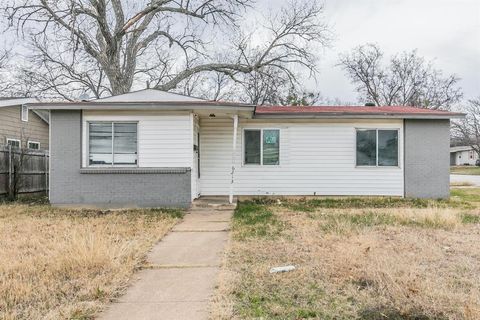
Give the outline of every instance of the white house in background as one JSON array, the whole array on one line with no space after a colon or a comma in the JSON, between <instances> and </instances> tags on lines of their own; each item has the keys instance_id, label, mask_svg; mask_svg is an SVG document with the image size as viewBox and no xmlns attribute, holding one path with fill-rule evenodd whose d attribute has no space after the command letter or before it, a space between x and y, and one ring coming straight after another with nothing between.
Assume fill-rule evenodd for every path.
<instances>
[{"instance_id":1,"label":"white house in background","mask_svg":"<svg viewBox=\"0 0 480 320\"><path fill-rule=\"evenodd\" d=\"M475 165L477 160L479 159L477 152L475 152L471 146L459 146L455 147L451 147L450 150L450 164L455 166L468 165Z\"/></svg>"},{"instance_id":2,"label":"white house in background","mask_svg":"<svg viewBox=\"0 0 480 320\"><path fill-rule=\"evenodd\" d=\"M155 90L149 89L113 97L85 102L40 103L29 105L34 110L50 110L51 124L50 202L55 205L119 207L188 206L197 197L217 195L230 197L244 195L263 196L384 196L442 198L449 197L449 164L450 118L464 115L452 112L404 107L328 106L295 107L254 105L204 100Z\"/></svg>"}]
</instances>

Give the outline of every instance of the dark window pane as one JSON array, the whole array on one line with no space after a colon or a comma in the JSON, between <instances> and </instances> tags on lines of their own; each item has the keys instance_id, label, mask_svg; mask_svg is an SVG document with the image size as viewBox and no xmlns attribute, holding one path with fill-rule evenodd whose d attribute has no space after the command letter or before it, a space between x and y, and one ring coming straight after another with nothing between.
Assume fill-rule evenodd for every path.
<instances>
[{"instance_id":1,"label":"dark window pane","mask_svg":"<svg viewBox=\"0 0 480 320\"><path fill-rule=\"evenodd\" d=\"M378 130L378 166L398 166L398 130Z\"/></svg>"},{"instance_id":2,"label":"dark window pane","mask_svg":"<svg viewBox=\"0 0 480 320\"><path fill-rule=\"evenodd\" d=\"M245 164L260 164L261 156L260 158L261 147L260 140L261 134L260 130L245 130L245 151L244 160Z\"/></svg>"},{"instance_id":3,"label":"dark window pane","mask_svg":"<svg viewBox=\"0 0 480 320\"><path fill-rule=\"evenodd\" d=\"M263 130L263 165L279 165L279 130Z\"/></svg>"},{"instance_id":4,"label":"dark window pane","mask_svg":"<svg viewBox=\"0 0 480 320\"><path fill-rule=\"evenodd\" d=\"M137 163L137 123L115 123L114 126L114 165L131 165Z\"/></svg>"},{"instance_id":5,"label":"dark window pane","mask_svg":"<svg viewBox=\"0 0 480 320\"><path fill-rule=\"evenodd\" d=\"M28 147L29 149L38 150L40 149L39 143L33 142L28 142Z\"/></svg>"},{"instance_id":6,"label":"dark window pane","mask_svg":"<svg viewBox=\"0 0 480 320\"><path fill-rule=\"evenodd\" d=\"M8 140L7 144L8 142L8 146L9 145L15 148L20 148L20 141L18 140Z\"/></svg>"},{"instance_id":7,"label":"dark window pane","mask_svg":"<svg viewBox=\"0 0 480 320\"><path fill-rule=\"evenodd\" d=\"M112 164L112 123L89 123L89 162L91 165L102 164Z\"/></svg>"},{"instance_id":8,"label":"dark window pane","mask_svg":"<svg viewBox=\"0 0 480 320\"><path fill-rule=\"evenodd\" d=\"M376 130L358 130L357 135L356 156L357 160L356 162L357 166L376 166Z\"/></svg>"}]
</instances>

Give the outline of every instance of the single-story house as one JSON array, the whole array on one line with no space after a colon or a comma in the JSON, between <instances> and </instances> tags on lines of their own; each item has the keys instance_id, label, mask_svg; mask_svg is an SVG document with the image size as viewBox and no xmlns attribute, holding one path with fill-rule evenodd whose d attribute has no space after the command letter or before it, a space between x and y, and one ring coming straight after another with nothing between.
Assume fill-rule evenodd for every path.
<instances>
[{"instance_id":1,"label":"single-story house","mask_svg":"<svg viewBox=\"0 0 480 320\"><path fill-rule=\"evenodd\" d=\"M33 110L50 110L51 163L50 168L50 200L53 205L104 206L178 206L187 207L197 197L219 195L232 197L243 195L266 196L388 196L430 198L445 198L449 196L449 160L450 118L464 116L460 113L404 107L321 106L312 107L261 106L204 100L155 90L149 89L92 101L30 104Z\"/></svg>"},{"instance_id":2,"label":"single-story house","mask_svg":"<svg viewBox=\"0 0 480 320\"><path fill-rule=\"evenodd\" d=\"M478 155L471 146L457 146L455 147L451 147L450 150L450 165L454 166L469 165L475 165L477 160L480 159Z\"/></svg>"},{"instance_id":3,"label":"single-story house","mask_svg":"<svg viewBox=\"0 0 480 320\"><path fill-rule=\"evenodd\" d=\"M28 110L26 104L38 102L37 98L25 98L5 97L0 99L0 145L11 145L18 148L26 148L36 150L48 150L49 146L49 125L48 112L37 110Z\"/></svg>"}]
</instances>

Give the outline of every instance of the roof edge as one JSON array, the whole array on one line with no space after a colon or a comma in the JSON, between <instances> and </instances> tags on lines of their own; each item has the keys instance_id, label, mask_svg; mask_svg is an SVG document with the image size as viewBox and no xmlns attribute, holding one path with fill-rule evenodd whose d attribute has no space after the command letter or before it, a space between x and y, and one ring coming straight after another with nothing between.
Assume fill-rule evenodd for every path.
<instances>
[{"instance_id":1,"label":"roof edge","mask_svg":"<svg viewBox=\"0 0 480 320\"><path fill-rule=\"evenodd\" d=\"M464 118L466 114L460 113L449 113L442 114L416 113L344 113L303 113L299 114L291 113L256 113L253 118L264 119L322 119L343 118L366 119L389 119L387 118L396 119L441 119Z\"/></svg>"},{"instance_id":2,"label":"roof edge","mask_svg":"<svg viewBox=\"0 0 480 320\"><path fill-rule=\"evenodd\" d=\"M172 110L185 111L193 109L222 109L227 108L230 110L245 110L254 111L255 107L254 105L227 102L209 101L149 101L147 102L142 101L138 102L70 102L36 103L28 104L28 108L35 110Z\"/></svg>"}]
</instances>

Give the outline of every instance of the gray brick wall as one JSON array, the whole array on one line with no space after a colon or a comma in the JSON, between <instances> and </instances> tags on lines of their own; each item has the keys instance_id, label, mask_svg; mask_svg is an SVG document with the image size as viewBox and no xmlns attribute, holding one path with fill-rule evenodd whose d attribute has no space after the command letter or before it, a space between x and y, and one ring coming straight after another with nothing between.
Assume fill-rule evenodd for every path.
<instances>
[{"instance_id":1,"label":"gray brick wall","mask_svg":"<svg viewBox=\"0 0 480 320\"><path fill-rule=\"evenodd\" d=\"M89 170L81 170L81 111L72 111L60 110L51 112L51 179L50 200L53 205L108 207L186 207L190 206L191 188L191 172L187 168L181 169L151 170L145 169L140 172L133 170L111 172L106 170L96 173Z\"/></svg>"},{"instance_id":2,"label":"gray brick wall","mask_svg":"<svg viewBox=\"0 0 480 320\"><path fill-rule=\"evenodd\" d=\"M405 120L405 196L419 198L449 198L449 155L450 133L450 124L449 120Z\"/></svg>"}]
</instances>

